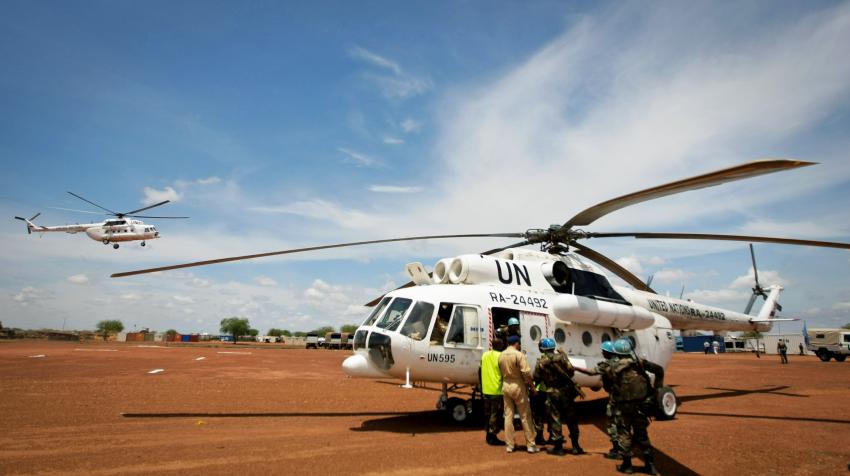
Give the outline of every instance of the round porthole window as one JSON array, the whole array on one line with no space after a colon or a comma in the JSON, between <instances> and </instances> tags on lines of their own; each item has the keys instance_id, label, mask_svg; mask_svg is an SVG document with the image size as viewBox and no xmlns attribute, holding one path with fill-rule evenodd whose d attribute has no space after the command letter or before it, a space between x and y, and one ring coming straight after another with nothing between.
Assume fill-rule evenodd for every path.
<instances>
[{"instance_id":1,"label":"round porthole window","mask_svg":"<svg viewBox=\"0 0 850 476\"><path fill-rule=\"evenodd\" d=\"M601 337L601 342L606 342L611 340L611 338L608 333L603 333Z\"/></svg>"},{"instance_id":2,"label":"round porthole window","mask_svg":"<svg viewBox=\"0 0 850 476\"><path fill-rule=\"evenodd\" d=\"M582 342L583 342L585 346L589 346L593 343L593 339L592 334L588 331L584 331L582 334Z\"/></svg>"},{"instance_id":3,"label":"round porthole window","mask_svg":"<svg viewBox=\"0 0 850 476\"><path fill-rule=\"evenodd\" d=\"M541 328L535 325L530 328L530 336L532 340L536 342L540 339L541 335Z\"/></svg>"},{"instance_id":4,"label":"round porthole window","mask_svg":"<svg viewBox=\"0 0 850 476\"><path fill-rule=\"evenodd\" d=\"M557 328L554 333L554 337L557 343L562 344L566 341L566 334L564 330L560 328Z\"/></svg>"}]
</instances>

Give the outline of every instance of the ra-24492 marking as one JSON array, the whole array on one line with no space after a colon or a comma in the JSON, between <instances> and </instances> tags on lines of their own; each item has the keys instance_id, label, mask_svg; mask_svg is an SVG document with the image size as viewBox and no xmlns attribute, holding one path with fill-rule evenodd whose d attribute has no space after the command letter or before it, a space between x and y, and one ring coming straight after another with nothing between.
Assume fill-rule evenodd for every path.
<instances>
[{"instance_id":1,"label":"ra-24492 marking","mask_svg":"<svg viewBox=\"0 0 850 476\"><path fill-rule=\"evenodd\" d=\"M540 298L529 296L528 297L511 294L504 295L496 292L490 292L489 294L492 302L505 303L512 303L516 305L524 305L537 308L548 309L546 298Z\"/></svg>"}]
</instances>

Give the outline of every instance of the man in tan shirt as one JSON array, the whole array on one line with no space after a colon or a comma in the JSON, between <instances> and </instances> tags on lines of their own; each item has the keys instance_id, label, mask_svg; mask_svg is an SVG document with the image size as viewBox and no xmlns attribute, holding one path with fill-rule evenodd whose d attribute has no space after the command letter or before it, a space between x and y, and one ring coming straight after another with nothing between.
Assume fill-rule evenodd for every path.
<instances>
[{"instance_id":1,"label":"man in tan shirt","mask_svg":"<svg viewBox=\"0 0 850 476\"><path fill-rule=\"evenodd\" d=\"M524 431L528 453L536 453L541 450L535 444L536 433L533 424L528 395L528 388L533 382L531 369L524 354L519 351L521 337L513 335L508 338L508 348L502 352L499 358L499 366L503 379L503 387L506 451L510 453L514 451L515 440L514 429L514 417L515 411L519 412L520 417Z\"/></svg>"}]
</instances>

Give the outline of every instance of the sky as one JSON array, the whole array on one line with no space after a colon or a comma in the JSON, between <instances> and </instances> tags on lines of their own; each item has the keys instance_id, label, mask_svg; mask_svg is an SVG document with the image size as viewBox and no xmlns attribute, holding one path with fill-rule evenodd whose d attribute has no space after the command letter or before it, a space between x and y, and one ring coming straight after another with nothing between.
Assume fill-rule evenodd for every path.
<instances>
[{"instance_id":1,"label":"sky","mask_svg":"<svg viewBox=\"0 0 850 476\"><path fill-rule=\"evenodd\" d=\"M407 281L403 264L419 260L430 269L438 259L507 245L516 239L466 239L355 247L117 279L109 274L147 267L322 244L432 234L521 232L564 222L583 209L611 197L768 156L811 161L818 165L655 200L609 214L585 229L598 232L651 231L745 234L850 242L850 61L850 2L526 2L504 1L369 2L111 2L4 1L0 18L0 185L0 240L0 321L9 327L90 329L103 319L122 319L126 328L218 333L220 319L240 315L263 333L270 328L301 330L360 323L369 311L362 304ZM660 292L741 312L749 298L753 272L746 243L615 238L585 242L642 277L653 275L653 287ZM780 328L835 327L850 322L850 254L847 250L756 244L760 283L784 285L782 316L804 319ZM143 248L131 242L116 250L81 235L28 234L17 217L41 212L37 224L58 225L101 220L105 217L56 208L99 211L65 192L71 191L119 212L170 199L156 214L190 216L189 220L150 220L163 234Z\"/></svg>"}]
</instances>

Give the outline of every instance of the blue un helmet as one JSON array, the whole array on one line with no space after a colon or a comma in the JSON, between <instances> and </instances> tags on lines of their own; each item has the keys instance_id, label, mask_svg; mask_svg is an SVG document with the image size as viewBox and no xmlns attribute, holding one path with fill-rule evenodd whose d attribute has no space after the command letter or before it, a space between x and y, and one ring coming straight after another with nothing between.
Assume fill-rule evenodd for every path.
<instances>
[{"instance_id":1,"label":"blue un helmet","mask_svg":"<svg viewBox=\"0 0 850 476\"><path fill-rule=\"evenodd\" d=\"M512 318L509 319L507 324L508 326L517 325L518 327L519 323L519 322L517 318L512 317Z\"/></svg>"},{"instance_id":2,"label":"blue un helmet","mask_svg":"<svg viewBox=\"0 0 850 476\"><path fill-rule=\"evenodd\" d=\"M543 338L539 343L539 349L541 352L554 351L556 347L556 342L551 338Z\"/></svg>"},{"instance_id":3,"label":"blue un helmet","mask_svg":"<svg viewBox=\"0 0 850 476\"><path fill-rule=\"evenodd\" d=\"M615 353L614 348L614 344L612 341L608 340L608 341L603 342L600 347L603 352L614 353Z\"/></svg>"},{"instance_id":4,"label":"blue un helmet","mask_svg":"<svg viewBox=\"0 0 850 476\"><path fill-rule=\"evenodd\" d=\"M625 338L621 338L614 342L612 347L615 354L622 355L630 355L632 351L632 346L631 341Z\"/></svg>"}]
</instances>

